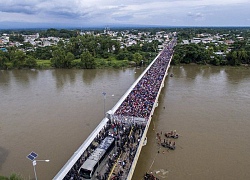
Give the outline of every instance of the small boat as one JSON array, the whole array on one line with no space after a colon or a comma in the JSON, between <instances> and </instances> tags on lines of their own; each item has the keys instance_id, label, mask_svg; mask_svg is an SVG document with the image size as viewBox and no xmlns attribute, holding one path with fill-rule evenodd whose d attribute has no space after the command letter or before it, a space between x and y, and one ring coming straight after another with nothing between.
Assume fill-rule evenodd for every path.
<instances>
[{"instance_id":1,"label":"small boat","mask_svg":"<svg viewBox=\"0 0 250 180\"><path fill-rule=\"evenodd\" d=\"M146 173L144 177L144 180L159 180L159 178L157 178L151 173Z\"/></svg>"},{"instance_id":2,"label":"small boat","mask_svg":"<svg viewBox=\"0 0 250 180\"><path fill-rule=\"evenodd\" d=\"M165 133L165 137L170 138L172 138L176 139L180 136L176 133L176 130L173 131Z\"/></svg>"},{"instance_id":3,"label":"small boat","mask_svg":"<svg viewBox=\"0 0 250 180\"><path fill-rule=\"evenodd\" d=\"M175 141L172 145L170 141L170 143L166 142L167 143L161 143L162 146L171 150L175 150Z\"/></svg>"},{"instance_id":4,"label":"small boat","mask_svg":"<svg viewBox=\"0 0 250 180\"><path fill-rule=\"evenodd\" d=\"M170 73L170 77L173 77L175 75L171 74Z\"/></svg>"}]
</instances>

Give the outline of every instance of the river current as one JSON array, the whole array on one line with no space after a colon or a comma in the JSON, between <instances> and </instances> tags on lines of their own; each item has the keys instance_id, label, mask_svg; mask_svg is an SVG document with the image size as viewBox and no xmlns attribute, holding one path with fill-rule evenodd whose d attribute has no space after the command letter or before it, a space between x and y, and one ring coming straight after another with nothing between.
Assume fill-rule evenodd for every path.
<instances>
[{"instance_id":1,"label":"river current","mask_svg":"<svg viewBox=\"0 0 250 180\"><path fill-rule=\"evenodd\" d=\"M151 172L161 179L188 179L192 180L209 179L250 179L250 133L250 69L243 67L239 68L231 67L217 67L188 65L186 66L173 66L168 70L175 76L166 78L165 86L163 89L147 135L148 139L147 145L143 147L134 175L133 180L142 179L144 172ZM20 70L0 71L0 174L6 176L13 172L20 173L27 179L35 178L32 163L26 156L32 151L37 153L40 160L49 159L50 162L37 162L36 169L38 179L52 179L102 119L105 111L110 110L144 70L143 69L97 70ZM156 140L156 133L164 133L175 129L180 136L176 141L176 149L172 151L159 147ZM107 93L105 102L101 92Z\"/></svg>"}]
</instances>

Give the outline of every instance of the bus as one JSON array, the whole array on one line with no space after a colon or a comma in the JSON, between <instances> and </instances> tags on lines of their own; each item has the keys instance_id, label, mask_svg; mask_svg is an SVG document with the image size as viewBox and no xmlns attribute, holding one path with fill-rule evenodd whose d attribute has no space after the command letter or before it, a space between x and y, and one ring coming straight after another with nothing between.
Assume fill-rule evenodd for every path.
<instances>
[{"instance_id":1,"label":"bus","mask_svg":"<svg viewBox=\"0 0 250 180\"><path fill-rule=\"evenodd\" d=\"M91 179L94 175L95 172L97 168L105 157L108 155L115 145L115 140L113 137L109 136L107 136L91 154L82 165L78 171L80 177L82 177L86 179Z\"/></svg>"}]
</instances>

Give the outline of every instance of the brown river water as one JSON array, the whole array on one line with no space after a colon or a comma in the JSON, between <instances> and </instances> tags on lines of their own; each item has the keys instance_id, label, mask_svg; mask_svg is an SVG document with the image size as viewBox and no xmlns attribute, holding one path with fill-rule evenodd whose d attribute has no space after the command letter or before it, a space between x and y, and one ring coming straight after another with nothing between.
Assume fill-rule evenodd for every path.
<instances>
[{"instance_id":1,"label":"brown river water","mask_svg":"<svg viewBox=\"0 0 250 180\"><path fill-rule=\"evenodd\" d=\"M143 147L134 175L133 180L140 180L145 172L151 172L160 179L211 180L250 179L250 68L196 66L189 65L187 66L174 66L169 69L175 76L167 78L159 100L159 106L155 112L147 135L148 139L147 145ZM49 159L50 162L37 162L36 169L38 179L45 180L52 179L102 119L105 111L111 109L137 78L144 69L100 70L22 70L0 71L0 174L6 176L13 172L20 173L27 179L34 179L33 163L25 157L32 151L37 153L40 160ZM172 151L158 147L156 139L156 132L163 133L175 129L180 136L176 141L176 149ZM105 103L101 92L107 92Z\"/></svg>"}]
</instances>

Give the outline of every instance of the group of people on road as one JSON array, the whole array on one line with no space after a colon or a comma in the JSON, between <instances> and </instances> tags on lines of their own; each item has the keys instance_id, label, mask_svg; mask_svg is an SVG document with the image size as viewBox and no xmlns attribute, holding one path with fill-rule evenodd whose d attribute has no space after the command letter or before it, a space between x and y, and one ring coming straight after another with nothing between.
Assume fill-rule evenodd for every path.
<instances>
[{"instance_id":1,"label":"group of people on road","mask_svg":"<svg viewBox=\"0 0 250 180\"><path fill-rule=\"evenodd\" d=\"M115 179L123 179L128 173L130 167L135 155L145 126L141 124L134 124L132 125L128 124L124 124L120 122L113 122L109 121L104 128L100 132L96 138L84 152L76 162L64 178L64 180L81 180L81 176L79 175L78 171L87 158L88 158L105 137L110 136L115 137L115 146L114 151L111 152L108 157L105 168L102 172L98 172L95 178L99 180L106 180L110 178ZM113 166L115 171L112 172Z\"/></svg>"},{"instance_id":2,"label":"group of people on road","mask_svg":"<svg viewBox=\"0 0 250 180\"><path fill-rule=\"evenodd\" d=\"M123 124L119 122L118 123L114 123L113 129L118 129L118 133L114 135L117 141L116 142L119 149L120 147L121 153L119 157L119 158L114 166L114 170L110 178L116 180L121 180L126 179L126 178L128 174L132 163L136 154L137 150L139 144L145 128L145 125L141 124L133 124L131 125L127 124ZM125 134L124 132L125 129Z\"/></svg>"},{"instance_id":3,"label":"group of people on road","mask_svg":"<svg viewBox=\"0 0 250 180\"><path fill-rule=\"evenodd\" d=\"M119 115L137 117L148 119L149 117L155 101L160 87L168 66L170 62L170 59L173 53L172 45L171 41L161 53L152 65L140 80L135 86L126 98L118 108L115 113L115 115Z\"/></svg>"},{"instance_id":4,"label":"group of people on road","mask_svg":"<svg viewBox=\"0 0 250 180\"><path fill-rule=\"evenodd\" d=\"M72 167L69 171L64 178L64 180L80 180L83 179L79 176L78 171L82 165L91 154L106 136L107 138L109 130L111 127L111 123L110 119L107 123L99 133L93 141L89 146L82 154L80 157Z\"/></svg>"}]
</instances>

